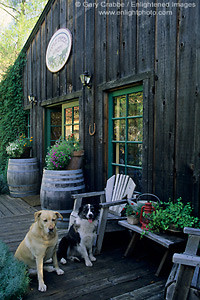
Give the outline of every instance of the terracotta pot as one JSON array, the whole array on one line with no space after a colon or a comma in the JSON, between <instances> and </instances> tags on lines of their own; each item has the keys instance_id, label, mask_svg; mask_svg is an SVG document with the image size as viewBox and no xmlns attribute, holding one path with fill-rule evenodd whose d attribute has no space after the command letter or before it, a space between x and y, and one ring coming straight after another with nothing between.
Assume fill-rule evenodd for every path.
<instances>
[{"instance_id":1,"label":"terracotta pot","mask_svg":"<svg viewBox=\"0 0 200 300\"><path fill-rule=\"evenodd\" d=\"M135 225L139 223L139 219L134 215L129 215L131 216L127 216L127 222L132 225Z\"/></svg>"},{"instance_id":2,"label":"terracotta pot","mask_svg":"<svg viewBox=\"0 0 200 300\"><path fill-rule=\"evenodd\" d=\"M74 170L81 169L82 167L83 158L84 154L84 150L79 150L81 151L74 151L71 159L69 164L66 169L67 170Z\"/></svg>"}]
</instances>

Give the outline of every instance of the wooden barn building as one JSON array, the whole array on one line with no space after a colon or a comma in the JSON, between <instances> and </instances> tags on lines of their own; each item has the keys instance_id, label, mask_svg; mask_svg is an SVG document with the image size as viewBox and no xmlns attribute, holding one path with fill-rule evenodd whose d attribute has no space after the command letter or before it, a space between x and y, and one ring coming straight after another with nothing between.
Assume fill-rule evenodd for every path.
<instances>
[{"instance_id":1,"label":"wooden barn building","mask_svg":"<svg viewBox=\"0 0 200 300\"><path fill-rule=\"evenodd\" d=\"M72 132L79 137L85 153L84 168L84 175L87 191L101 191L105 186L107 178L116 173L129 174L136 183L138 191L155 193L161 200L166 201L170 198L176 199L181 196L185 202L191 201L195 208L195 213L199 215L200 193L200 45L200 4L199 0L89 0L49 0L24 47L27 59L24 71L23 82L24 96L23 103L24 109L30 111L29 126L34 139L33 155L38 158L41 176L48 146L62 135L66 136ZM80 77L86 70L91 77L89 86L82 84ZM66 37L68 45L64 52L60 41L55 38L60 28L61 39ZM62 66L58 62L64 55L66 60Z\"/></svg>"}]
</instances>

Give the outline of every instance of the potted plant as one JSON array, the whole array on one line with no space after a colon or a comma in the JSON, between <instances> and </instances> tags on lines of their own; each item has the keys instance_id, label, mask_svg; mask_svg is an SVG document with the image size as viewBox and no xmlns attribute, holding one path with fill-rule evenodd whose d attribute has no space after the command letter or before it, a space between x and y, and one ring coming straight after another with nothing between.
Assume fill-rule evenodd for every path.
<instances>
[{"instance_id":1,"label":"potted plant","mask_svg":"<svg viewBox=\"0 0 200 300\"><path fill-rule=\"evenodd\" d=\"M79 141L75 138L74 134L70 134L66 140L61 137L49 150L47 154L45 159L46 165L43 171L42 181L41 185L40 194L41 205L42 209L47 209L58 210L64 217L63 221L58 223L59 226L66 226L65 220L67 221L73 207L74 201L71 196L72 194L76 193L81 193L85 191L85 188L83 172L81 167L84 151L80 149L80 145Z\"/></svg>"},{"instance_id":2,"label":"potted plant","mask_svg":"<svg viewBox=\"0 0 200 300\"><path fill-rule=\"evenodd\" d=\"M156 206L156 210L152 213L150 217L150 221L148 225L149 230L158 232L159 231L167 231L165 230L171 231L175 233L176 232L182 231L184 227L199 227L200 225L200 221L198 217L194 217L192 214L193 209L191 203L189 202L185 204L182 202L182 198L181 197L176 200L177 201L172 201L170 198L168 203L161 202L161 204Z\"/></svg>"},{"instance_id":3,"label":"potted plant","mask_svg":"<svg viewBox=\"0 0 200 300\"><path fill-rule=\"evenodd\" d=\"M9 144L6 149L6 151L10 158L29 158L30 156L30 151L32 147L32 145L33 137L29 138L26 138L25 135L21 134L15 141L9 143Z\"/></svg>"},{"instance_id":4,"label":"potted plant","mask_svg":"<svg viewBox=\"0 0 200 300\"><path fill-rule=\"evenodd\" d=\"M80 150L80 145L79 141L75 138L74 134L72 134L68 136L66 140L61 137L60 139L56 141L56 142L49 150L46 156L45 163L46 161L46 169L49 170L65 170L69 169L70 170L79 169L81 168L82 158L84 154L84 150ZM78 159L74 158L79 158L79 161Z\"/></svg>"},{"instance_id":5,"label":"potted plant","mask_svg":"<svg viewBox=\"0 0 200 300\"><path fill-rule=\"evenodd\" d=\"M139 223L140 216L141 210L142 205L141 204L137 204L133 202L128 202L122 210L121 215L123 216L127 216L127 222L132 225L135 225Z\"/></svg>"}]
</instances>

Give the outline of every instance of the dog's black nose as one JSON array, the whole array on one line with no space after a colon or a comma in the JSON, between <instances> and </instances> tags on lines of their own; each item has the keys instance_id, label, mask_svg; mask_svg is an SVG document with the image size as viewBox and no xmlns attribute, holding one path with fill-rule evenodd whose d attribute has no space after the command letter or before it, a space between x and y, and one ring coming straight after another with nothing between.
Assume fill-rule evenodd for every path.
<instances>
[{"instance_id":1,"label":"dog's black nose","mask_svg":"<svg viewBox=\"0 0 200 300\"><path fill-rule=\"evenodd\" d=\"M53 232L53 228L49 228L49 232Z\"/></svg>"},{"instance_id":2,"label":"dog's black nose","mask_svg":"<svg viewBox=\"0 0 200 300\"><path fill-rule=\"evenodd\" d=\"M91 212L89 215L89 219L92 219L93 218L93 214Z\"/></svg>"}]
</instances>

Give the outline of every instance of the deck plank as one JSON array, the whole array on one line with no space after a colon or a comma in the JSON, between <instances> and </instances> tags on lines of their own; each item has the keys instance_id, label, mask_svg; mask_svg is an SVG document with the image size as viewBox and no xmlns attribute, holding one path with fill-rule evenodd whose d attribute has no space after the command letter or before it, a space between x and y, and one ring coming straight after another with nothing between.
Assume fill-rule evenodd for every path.
<instances>
[{"instance_id":1,"label":"deck plank","mask_svg":"<svg viewBox=\"0 0 200 300\"><path fill-rule=\"evenodd\" d=\"M21 215L29 213L36 211L35 208L32 207L20 198L13 198L8 195L0 195L0 217L5 217L15 215Z\"/></svg>"}]
</instances>

